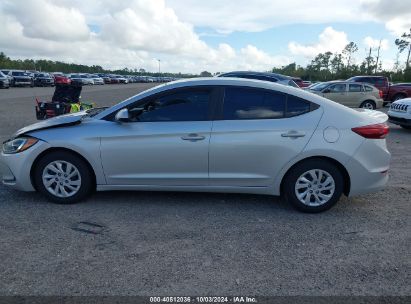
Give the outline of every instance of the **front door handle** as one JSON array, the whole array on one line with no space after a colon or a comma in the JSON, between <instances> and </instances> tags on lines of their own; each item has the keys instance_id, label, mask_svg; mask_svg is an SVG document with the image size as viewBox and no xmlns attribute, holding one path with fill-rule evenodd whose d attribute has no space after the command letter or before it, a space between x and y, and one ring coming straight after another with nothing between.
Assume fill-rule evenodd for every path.
<instances>
[{"instance_id":1,"label":"front door handle","mask_svg":"<svg viewBox=\"0 0 411 304\"><path fill-rule=\"evenodd\" d=\"M191 133L189 134L181 137L182 140L195 141L204 140L205 138L205 136L199 135L195 133Z\"/></svg>"},{"instance_id":2,"label":"front door handle","mask_svg":"<svg viewBox=\"0 0 411 304\"><path fill-rule=\"evenodd\" d=\"M293 138L304 137L305 135L305 133L304 132L300 132L292 130L293 131L290 131L286 133L282 133L281 136L284 137L289 137Z\"/></svg>"}]
</instances>

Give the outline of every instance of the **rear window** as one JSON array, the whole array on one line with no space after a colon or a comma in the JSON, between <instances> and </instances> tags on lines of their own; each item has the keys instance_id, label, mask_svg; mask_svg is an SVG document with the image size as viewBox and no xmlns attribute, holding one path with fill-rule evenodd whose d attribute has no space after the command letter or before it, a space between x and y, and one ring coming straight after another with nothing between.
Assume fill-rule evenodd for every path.
<instances>
[{"instance_id":1,"label":"rear window","mask_svg":"<svg viewBox=\"0 0 411 304\"><path fill-rule=\"evenodd\" d=\"M373 88L369 86L364 86L366 92L367 91L368 92L373 91Z\"/></svg>"},{"instance_id":2,"label":"rear window","mask_svg":"<svg viewBox=\"0 0 411 304\"><path fill-rule=\"evenodd\" d=\"M287 104L286 115L287 117L291 117L301 115L310 112L310 102L292 95L288 95L287 100Z\"/></svg>"},{"instance_id":3,"label":"rear window","mask_svg":"<svg viewBox=\"0 0 411 304\"><path fill-rule=\"evenodd\" d=\"M224 104L223 109L223 119L226 120L273 119L285 117L284 116L286 100L286 95L276 92L271 92L264 90L244 88L228 87L225 90Z\"/></svg>"}]
</instances>

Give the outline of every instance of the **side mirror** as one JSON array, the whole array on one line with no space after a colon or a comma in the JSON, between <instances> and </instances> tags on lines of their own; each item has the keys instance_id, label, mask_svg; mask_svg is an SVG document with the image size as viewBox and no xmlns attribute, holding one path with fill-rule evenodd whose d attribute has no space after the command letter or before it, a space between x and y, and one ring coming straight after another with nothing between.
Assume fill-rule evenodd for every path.
<instances>
[{"instance_id":1,"label":"side mirror","mask_svg":"<svg viewBox=\"0 0 411 304\"><path fill-rule=\"evenodd\" d=\"M322 92L325 93L330 93L332 91L330 89L326 89Z\"/></svg>"},{"instance_id":2,"label":"side mirror","mask_svg":"<svg viewBox=\"0 0 411 304\"><path fill-rule=\"evenodd\" d=\"M115 121L118 122L129 122L130 120L129 112L127 108L124 108L122 109L116 113L115 117Z\"/></svg>"}]
</instances>

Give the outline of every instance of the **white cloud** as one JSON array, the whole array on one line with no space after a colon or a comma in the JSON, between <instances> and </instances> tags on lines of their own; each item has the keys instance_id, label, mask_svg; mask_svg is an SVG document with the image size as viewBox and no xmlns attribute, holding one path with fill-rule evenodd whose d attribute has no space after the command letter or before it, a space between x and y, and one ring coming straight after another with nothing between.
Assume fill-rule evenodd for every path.
<instances>
[{"instance_id":1,"label":"white cloud","mask_svg":"<svg viewBox=\"0 0 411 304\"><path fill-rule=\"evenodd\" d=\"M72 40L70 41L86 40L89 38L90 32L84 16L77 9L59 6L52 2L44 0L30 1L15 0L13 1L5 1L3 5L5 13L16 20L21 26L24 36L31 38L35 38L56 41Z\"/></svg>"},{"instance_id":2,"label":"white cloud","mask_svg":"<svg viewBox=\"0 0 411 304\"><path fill-rule=\"evenodd\" d=\"M98 1L64 0L57 1L45 0L3 0L0 4L0 17L3 27L0 33L0 48L10 56L20 58L42 58L87 64L97 64L109 68L145 68L153 71L157 70L157 62L152 58L161 58L163 71L183 72L218 71L228 71L232 69L248 69L269 70L275 65L287 64L289 59L283 56L272 56L251 45L245 47L238 52L225 42L215 47L210 47L196 34L191 24L181 21L172 8L168 7L164 0L149 1L145 0L115 1L104 0ZM92 32L86 24L92 24L98 27L97 32Z\"/></svg>"},{"instance_id":3,"label":"white cloud","mask_svg":"<svg viewBox=\"0 0 411 304\"><path fill-rule=\"evenodd\" d=\"M349 43L346 32L340 31L335 31L332 27L328 27L319 35L319 39L316 43L309 45L303 45L293 41L289 43L288 47L291 53L295 55L302 55L308 58L313 57L319 53L323 53L328 51L333 52L339 52Z\"/></svg>"},{"instance_id":4,"label":"white cloud","mask_svg":"<svg viewBox=\"0 0 411 304\"><path fill-rule=\"evenodd\" d=\"M384 22L386 27L394 36L398 37L404 33L404 32L408 32L411 27L411 9L410 2L406 0L363 0L361 5L364 10L368 12L373 19L378 22Z\"/></svg>"},{"instance_id":5,"label":"white cloud","mask_svg":"<svg viewBox=\"0 0 411 304\"><path fill-rule=\"evenodd\" d=\"M367 48L377 49L380 45L382 51L385 51L389 49L389 43L387 39L381 39L383 40L377 39L375 39L369 36L368 36L364 38L364 41L363 41Z\"/></svg>"}]
</instances>

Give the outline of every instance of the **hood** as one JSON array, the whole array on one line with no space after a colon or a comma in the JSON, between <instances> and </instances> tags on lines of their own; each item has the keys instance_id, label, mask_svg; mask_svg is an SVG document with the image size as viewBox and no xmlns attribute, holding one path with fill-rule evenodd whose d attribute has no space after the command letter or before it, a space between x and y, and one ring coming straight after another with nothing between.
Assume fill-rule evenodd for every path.
<instances>
[{"instance_id":1,"label":"hood","mask_svg":"<svg viewBox=\"0 0 411 304\"><path fill-rule=\"evenodd\" d=\"M87 114L85 110L80 112L78 112L59 116L42 121L25 127L17 131L13 136L13 138L26 134L30 132L39 130L64 126L74 125L80 123L83 116Z\"/></svg>"},{"instance_id":2,"label":"hood","mask_svg":"<svg viewBox=\"0 0 411 304\"><path fill-rule=\"evenodd\" d=\"M394 102L391 104L402 105L406 105L411 106L411 98L403 98L405 99L401 99Z\"/></svg>"}]
</instances>

